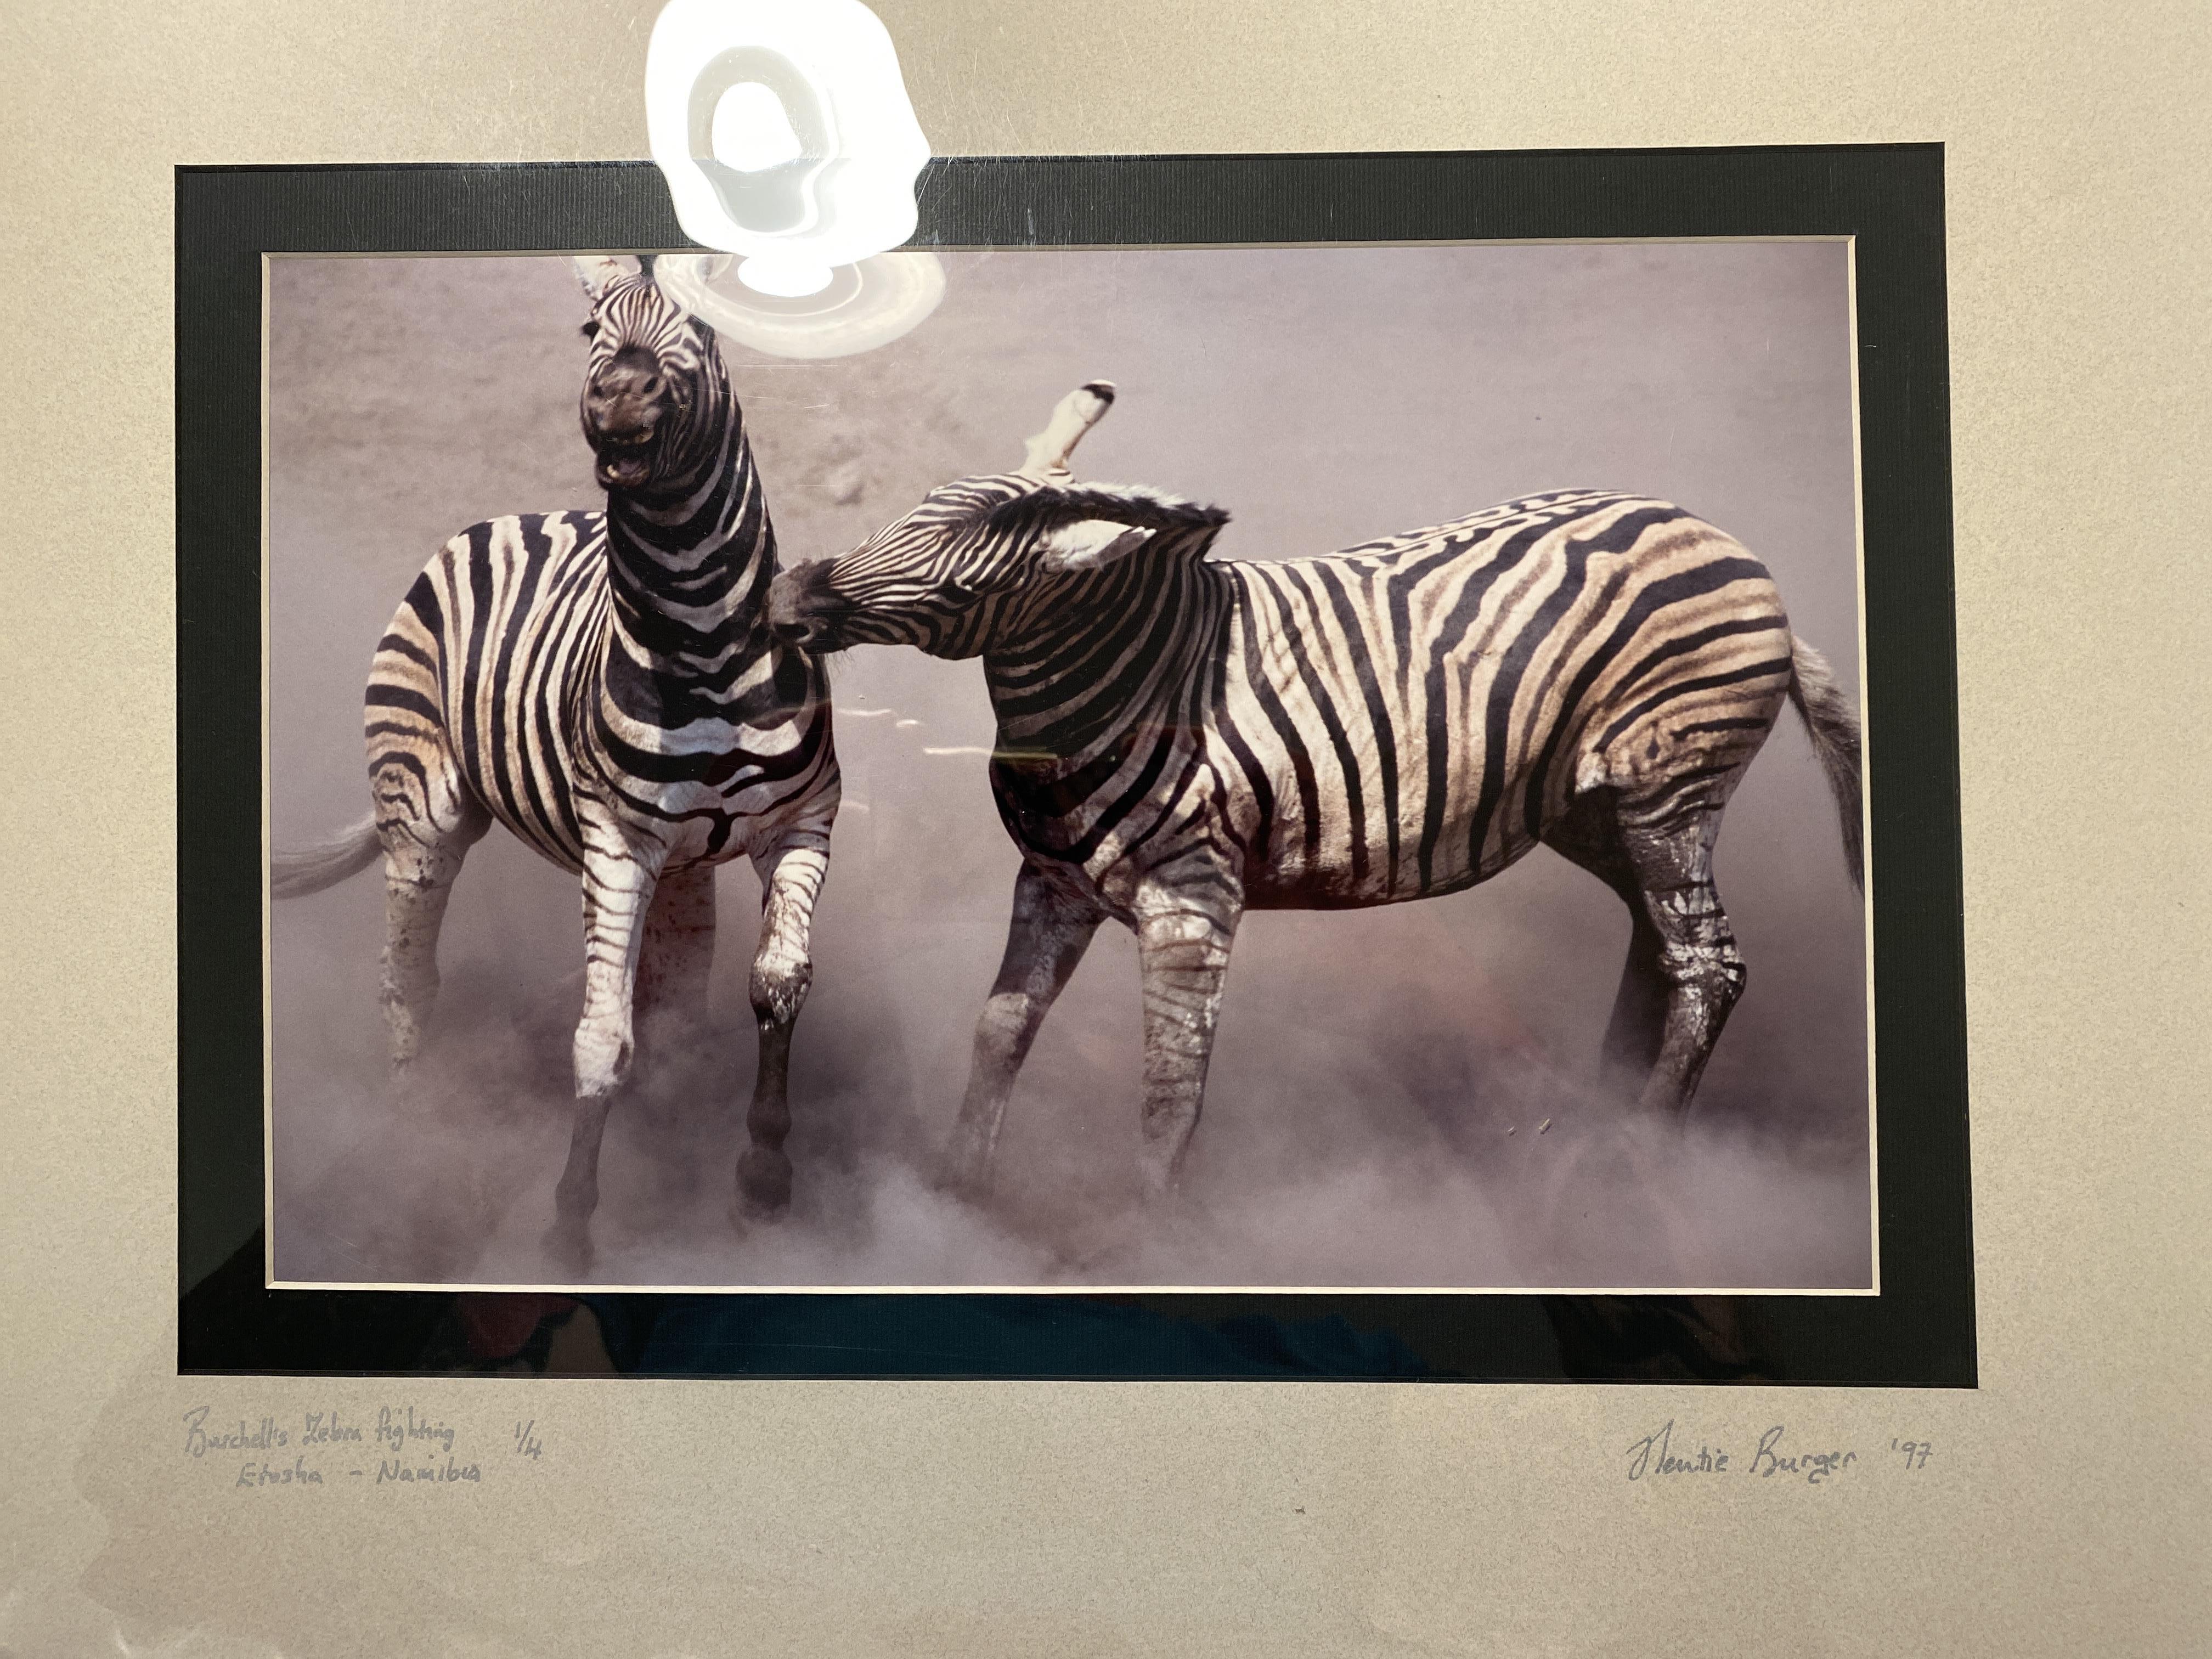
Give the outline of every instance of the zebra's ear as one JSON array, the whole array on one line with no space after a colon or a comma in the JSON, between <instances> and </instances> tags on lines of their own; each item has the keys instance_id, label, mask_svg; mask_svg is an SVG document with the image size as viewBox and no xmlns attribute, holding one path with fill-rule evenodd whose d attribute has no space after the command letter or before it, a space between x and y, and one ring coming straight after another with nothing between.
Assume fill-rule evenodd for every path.
<instances>
[{"instance_id":1,"label":"zebra's ear","mask_svg":"<svg viewBox=\"0 0 2212 1659\"><path fill-rule=\"evenodd\" d=\"M1102 380L1087 382L1064 398L1055 408L1045 430L1028 439L1020 472L1045 481L1066 480L1070 475L1068 456L1091 427L1098 422L1113 404L1116 392L1113 383Z\"/></svg>"},{"instance_id":2,"label":"zebra's ear","mask_svg":"<svg viewBox=\"0 0 2212 1659\"><path fill-rule=\"evenodd\" d=\"M637 271L635 264L620 256L606 255L572 256L570 262L587 298L596 306L610 284L618 278L635 275Z\"/></svg>"},{"instance_id":3,"label":"zebra's ear","mask_svg":"<svg viewBox=\"0 0 2212 1659\"><path fill-rule=\"evenodd\" d=\"M1049 571L1096 568L1123 558L1162 534L1185 532L1188 550L1202 553L1230 515L1224 511L1139 487L1095 484L1039 489L1006 504L992 515L994 530L1022 533L1037 550L1041 567Z\"/></svg>"},{"instance_id":4,"label":"zebra's ear","mask_svg":"<svg viewBox=\"0 0 2212 1659\"><path fill-rule=\"evenodd\" d=\"M1153 531L1128 527L1109 521L1092 520L1058 527L1045 533L1037 546L1038 565L1046 572L1054 574L1101 568L1132 554L1152 538Z\"/></svg>"}]
</instances>

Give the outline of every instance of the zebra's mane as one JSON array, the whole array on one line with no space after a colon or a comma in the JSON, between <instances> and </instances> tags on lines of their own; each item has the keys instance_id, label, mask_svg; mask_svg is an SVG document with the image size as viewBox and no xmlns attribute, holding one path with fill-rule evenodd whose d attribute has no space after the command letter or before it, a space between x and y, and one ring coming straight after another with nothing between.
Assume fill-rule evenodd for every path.
<instances>
[{"instance_id":1,"label":"zebra's mane","mask_svg":"<svg viewBox=\"0 0 2212 1659\"><path fill-rule=\"evenodd\" d=\"M1097 482L1085 484L1048 485L991 507L986 515L992 530L1037 532L1094 519L1149 531L1176 529L1218 529L1230 520L1229 512L1152 487Z\"/></svg>"}]
</instances>

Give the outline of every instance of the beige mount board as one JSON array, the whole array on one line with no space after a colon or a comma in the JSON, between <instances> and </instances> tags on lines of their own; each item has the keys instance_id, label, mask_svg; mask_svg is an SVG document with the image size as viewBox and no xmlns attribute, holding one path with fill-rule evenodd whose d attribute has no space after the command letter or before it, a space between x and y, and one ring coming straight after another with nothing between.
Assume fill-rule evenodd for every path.
<instances>
[{"instance_id":1,"label":"beige mount board","mask_svg":"<svg viewBox=\"0 0 2212 1659\"><path fill-rule=\"evenodd\" d=\"M1564 5L882 4L924 128L940 154L1584 147L1942 140L1947 161L1980 1389L1955 1393L1534 1388L302 1382L174 1376L173 998L171 174L173 165L640 157L647 3L67 7L26 1L0 16L5 246L15 280L2 469L10 940L0 1216L8 1340L0 1401L15 1445L0 1515L0 1646L15 1654L1796 1654L2179 1655L2202 1650L2208 1606L2204 1048L2207 587L2195 577L2207 456L2205 25L2194 6ZM206 1436L355 1424L480 1475L355 1492L236 1485L188 1451L190 1411ZM1671 1419L1674 1444L1753 1449L1776 1424L1803 1450L1860 1453L1836 1478L1626 1480L1631 1447ZM1933 1449L1910 1470L1892 1441Z\"/></svg>"}]
</instances>

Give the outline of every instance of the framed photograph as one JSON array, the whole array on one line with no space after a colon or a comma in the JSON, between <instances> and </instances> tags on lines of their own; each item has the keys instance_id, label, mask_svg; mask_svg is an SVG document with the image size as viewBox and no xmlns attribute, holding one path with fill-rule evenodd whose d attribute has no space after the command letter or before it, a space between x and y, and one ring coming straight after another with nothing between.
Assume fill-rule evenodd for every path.
<instances>
[{"instance_id":1,"label":"framed photograph","mask_svg":"<svg viewBox=\"0 0 2212 1659\"><path fill-rule=\"evenodd\" d=\"M1973 1385L1941 149L1876 146L1728 150L939 161L924 174L904 331L830 356L807 333L849 295L765 304L679 234L660 175L647 164L179 170L180 1364L185 1371L1740 1382Z\"/></svg>"}]
</instances>

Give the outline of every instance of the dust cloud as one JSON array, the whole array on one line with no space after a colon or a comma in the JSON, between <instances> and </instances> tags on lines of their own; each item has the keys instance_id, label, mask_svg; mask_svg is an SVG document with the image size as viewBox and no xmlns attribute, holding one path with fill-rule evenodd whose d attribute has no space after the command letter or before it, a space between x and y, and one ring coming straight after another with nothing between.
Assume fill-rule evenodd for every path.
<instances>
[{"instance_id":1,"label":"dust cloud","mask_svg":"<svg viewBox=\"0 0 2212 1659\"><path fill-rule=\"evenodd\" d=\"M978 665L864 648L833 666L847 797L817 923L815 989L797 1030L792 1088L797 1197L787 1220L739 1232L727 1217L754 1050L743 989L758 907L749 866L725 867L712 1018L701 1030L656 1030L606 1134L593 1281L635 1285L1065 1284L1851 1288L1871 1282L1864 931L1824 784L1792 715L1754 763L1725 821L1719 875L1751 975L1682 1134L1637 1140L1593 1089L1594 1060L1629 931L1613 896L1545 850L1473 892L1375 912L1252 915L1240 934L1186 1194L1164 1216L1134 1210L1139 1010L1133 941L1109 925L1045 1026L1008 1116L995 1201L979 1211L935 1190L932 1163L963 1089L972 1023L997 965L1017 860L991 808L981 754L993 733ZM1619 487L1676 501L1738 537L1772 568L1796 628L1856 686L1857 638L1845 249L1832 243L994 253L950 256L943 307L907 339L854 359L797 364L726 348L787 563L844 550L950 477L1012 465L1058 398L1087 378L1112 379L1121 398L1078 456L1081 476L1154 485L1229 507L1226 555L1317 553L1552 487ZM489 515L599 505L575 418L584 304L563 260L279 258L270 296L270 812L277 845L322 834L366 810L359 701L371 649L412 575L450 533ZM497 831L473 850L448 915L435 1041L406 1090L386 1085L375 985L382 895L374 872L272 911L274 1240L282 1281L532 1285L559 1278L538 1248L569 1132L568 1032L581 999L576 884Z\"/></svg>"}]
</instances>

